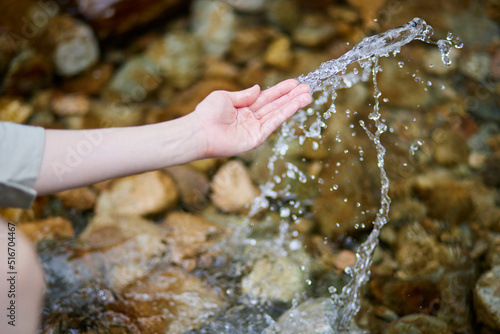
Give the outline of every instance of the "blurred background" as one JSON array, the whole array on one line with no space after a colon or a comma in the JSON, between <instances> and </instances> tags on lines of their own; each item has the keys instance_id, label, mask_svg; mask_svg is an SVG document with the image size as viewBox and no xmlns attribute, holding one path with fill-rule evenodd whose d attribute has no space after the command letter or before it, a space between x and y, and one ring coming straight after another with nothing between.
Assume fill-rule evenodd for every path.
<instances>
[{"instance_id":1,"label":"blurred background","mask_svg":"<svg viewBox=\"0 0 500 334\"><path fill-rule=\"evenodd\" d=\"M377 75L382 115L389 129L383 136L392 209L374 255L370 281L363 290L361 308L352 331L364 329L374 333L499 333L500 329L500 117L498 95L500 91L500 1L494 0L195 0L191 1L171 0L0 0L0 120L58 129L78 129L129 126L161 122L186 115L214 89L239 90L259 83L263 89L280 81L313 71L323 62L340 56L364 38L421 17L435 29L434 39L445 38L449 32L463 40L464 47L451 53L452 66L443 66L438 47L417 41L403 47L397 56L380 59L382 71ZM277 136L273 136L257 150L231 159L209 159L154 172L122 178L39 198L30 210L0 208L0 214L17 225L37 246L46 273L47 293L40 333L270 333L279 324L282 333L334 333L328 325L330 307L324 303L334 288L340 290L350 277L343 270L356 262L356 248L365 239L379 206L380 182L375 149L359 124L374 108L372 80L338 92L335 102L337 111L320 138L291 145L272 176L267 165ZM250 219L245 217L253 200L269 179L288 170L291 162L311 179L304 184L290 177L277 188L291 190L270 200L270 207ZM287 328L291 307L301 307L304 327Z\"/></svg>"}]
</instances>

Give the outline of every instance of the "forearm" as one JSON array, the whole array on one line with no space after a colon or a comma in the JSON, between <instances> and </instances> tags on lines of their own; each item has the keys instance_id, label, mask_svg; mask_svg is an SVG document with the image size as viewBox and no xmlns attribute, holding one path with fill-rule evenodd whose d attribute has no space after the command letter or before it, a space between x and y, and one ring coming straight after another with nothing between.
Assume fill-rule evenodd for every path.
<instances>
[{"instance_id":1,"label":"forearm","mask_svg":"<svg viewBox=\"0 0 500 334\"><path fill-rule=\"evenodd\" d=\"M204 158L204 150L199 128L189 115L172 121L150 125L133 127L89 130L46 130L45 147L39 176L34 186L39 195L47 194L94 183L113 178L145 172Z\"/></svg>"}]
</instances>

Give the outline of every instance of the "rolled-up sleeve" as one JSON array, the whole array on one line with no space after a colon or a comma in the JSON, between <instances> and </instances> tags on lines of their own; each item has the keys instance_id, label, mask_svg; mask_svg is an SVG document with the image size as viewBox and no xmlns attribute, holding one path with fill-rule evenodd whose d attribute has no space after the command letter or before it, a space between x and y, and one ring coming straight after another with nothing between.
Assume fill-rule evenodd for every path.
<instances>
[{"instance_id":1,"label":"rolled-up sleeve","mask_svg":"<svg viewBox=\"0 0 500 334\"><path fill-rule=\"evenodd\" d=\"M39 173L43 155L45 136L43 128L39 127L23 125L7 122L0 122L0 206L7 207L29 208L32 204L36 196L36 192L33 187Z\"/></svg>"}]
</instances>

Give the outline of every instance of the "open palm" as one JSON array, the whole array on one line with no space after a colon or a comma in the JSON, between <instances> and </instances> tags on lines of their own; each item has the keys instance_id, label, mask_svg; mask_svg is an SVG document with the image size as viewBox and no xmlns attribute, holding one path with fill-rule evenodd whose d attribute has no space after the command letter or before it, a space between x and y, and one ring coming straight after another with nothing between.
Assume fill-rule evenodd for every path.
<instances>
[{"instance_id":1,"label":"open palm","mask_svg":"<svg viewBox=\"0 0 500 334\"><path fill-rule=\"evenodd\" d=\"M306 85L300 84L295 80L291 79L282 82L262 92L257 85L245 90L236 92L216 91L208 95L197 107L192 114L203 130L204 143L206 155L210 157L227 157L256 148L277 128L297 111L311 102L310 88Z\"/></svg>"}]
</instances>

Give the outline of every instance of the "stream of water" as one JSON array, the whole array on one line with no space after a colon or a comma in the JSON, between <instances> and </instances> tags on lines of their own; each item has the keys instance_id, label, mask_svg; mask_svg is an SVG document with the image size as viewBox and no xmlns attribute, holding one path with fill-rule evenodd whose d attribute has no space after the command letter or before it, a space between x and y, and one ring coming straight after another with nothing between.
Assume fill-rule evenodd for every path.
<instances>
[{"instance_id":1,"label":"stream of water","mask_svg":"<svg viewBox=\"0 0 500 334\"><path fill-rule=\"evenodd\" d=\"M388 194L389 188L389 181L384 165L386 149L381 142L381 137L388 129L381 114L379 101L381 94L377 86L377 74L380 70L379 58L398 54L402 46L416 40L437 45L441 53L444 65L450 65L449 53L453 47L462 48L460 40L449 34L446 39L432 41L433 29L423 19L415 18L405 25L364 39L352 49L339 58L324 63L315 71L299 77L298 82L310 84L315 100L311 108L300 111L283 125L273 150L274 154L269 158L268 166L271 172L271 179L261 187L261 195L254 202L249 214L250 218L262 210L269 207L269 200L291 195L290 187L277 191L276 186L286 177L297 179L301 184L311 180L319 182L292 163L286 163L286 173L276 175L275 163L286 156L292 140L298 140L301 146L307 138L321 139L323 130L327 127L327 120L336 112L335 99L339 89L351 87L357 83L373 79L373 110L368 117L375 127L370 128L362 119L359 123L375 146L377 153L377 164L380 171L380 204L373 223L373 228L368 237L359 247L356 252L357 263L344 271L352 278L338 293L334 287L330 290L335 312L330 318L330 325L334 332L349 331L353 326L353 320L361 306L361 290L368 281L374 251L379 242L380 231L388 221L389 208L391 201ZM281 238L282 243L287 241L288 226L284 219ZM361 69L348 71L348 66L357 63ZM280 210L282 218L289 218L289 210ZM310 123L311 117L315 117L314 121ZM300 219L296 215L292 219Z\"/></svg>"}]
</instances>

